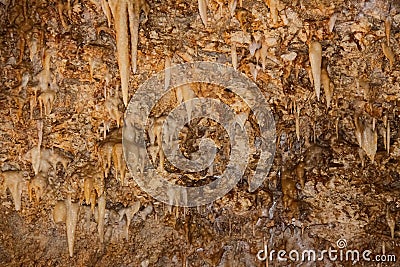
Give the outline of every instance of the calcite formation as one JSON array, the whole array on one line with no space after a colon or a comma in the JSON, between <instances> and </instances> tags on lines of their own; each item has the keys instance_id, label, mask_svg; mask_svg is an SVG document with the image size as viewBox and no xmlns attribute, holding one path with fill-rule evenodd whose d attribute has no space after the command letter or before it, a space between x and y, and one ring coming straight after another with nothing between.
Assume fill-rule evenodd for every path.
<instances>
[{"instance_id":1,"label":"calcite formation","mask_svg":"<svg viewBox=\"0 0 400 267\"><path fill-rule=\"evenodd\" d=\"M137 73L137 52L140 14L143 9L147 18L149 11L148 3L144 0L126 1L128 0L102 0L103 10L109 21L110 16L108 9L105 5L109 5L111 12L113 16L116 35L117 52L117 56L120 74L123 102L126 107L128 103L128 91L130 71L129 62L129 35L130 33L131 63L133 73Z\"/></svg>"},{"instance_id":2,"label":"calcite formation","mask_svg":"<svg viewBox=\"0 0 400 267\"><path fill-rule=\"evenodd\" d=\"M7 171L2 173L3 179L3 184L4 194L8 188L9 192L10 191L14 204L15 210L18 211L21 209L21 202L23 186L23 172L19 171Z\"/></svg>"},{"instance_id":3,"label":"calcite formation","mask_svg":"<svg viewBox=\"0 0 400 267\"><path fill-rule=\"evenodd\" d=\"M227 0L157 1L131 0L72 0L26 1L0 0L0 9L0 236L0 266L333 266L398 266L400 258L400 131L399 98L400 5L395 1L372 0L304 1L273 0L257 1ZM196 61L214 62L228 67L255 83L270 106L276 127L276 150L272 168L259 188L253 190L254 173L264 156L261 152L266 143L261 134L266 121L257 121L257 115L240 96L228 88L214 85L212 81L177 85L173 66ZM218 183L226 170L234 148L244 153L247 143L250 152L248 158L234 158L245 167L244 174L231 191L207 205L190 208L173 206L189 196L172 190L162 193L169 199L168 203L159 202L136 184L135 180L151 168L169 182L177 185L199 188L213 182ZM398 262L333 261L326 257L318 262L277 261L277 251L338 250L339 240L348 242L345 249L370 250L374 255L396 256ZM231 140L227 130L218 121L192 116L195 98L210 98L221 101L233 110L237 129L246 132L248 138ZM215 154L210 165L199 171L186 171L174 165L164 153L163 146L171 141L171 132L176 132L179 140L176 151L188 161L200 158L204 139L215 145ZM147 117L142 114L124 115L130 99L141 85L155 74L161 87L157 93L147 95L139 105L157 98ZM176 122L167 121L168 115L180 105L184 106L183 115L189 121L179 130ZM276 251L272 260L256 257L265 247ZM137 129L138 122L144 122L146 129ZM124 156L132 160L129 171ZM144 137L145 143L138 143L139 135Z\"/></svg>"},{"instance_id":4,"label":"calcite formation","mask_svg":"<svg viewBox=\"0 0 400 267\"><path fill-rule=\"evenodd\" d=\"M309 47L309 54L310 62L312 73L314 87L317 99L319 100L320 96L321 78L321 74L322 54L322 48L320 43L316 41L312 41Z\"/></svg>"}]
</instances>

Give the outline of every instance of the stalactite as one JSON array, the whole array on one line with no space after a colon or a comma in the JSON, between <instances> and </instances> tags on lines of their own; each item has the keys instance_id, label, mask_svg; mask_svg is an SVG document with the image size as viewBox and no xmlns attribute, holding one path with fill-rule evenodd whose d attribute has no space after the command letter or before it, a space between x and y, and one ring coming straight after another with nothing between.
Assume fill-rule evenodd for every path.
<instances>
[{"instance_id":1,"label":"stalactite","mask_svg":"<svg viewBox=\"0 0 400 267\"><path fill-rule=\"evenodd\" d=\"M142 0L131 1L123 0L109 0L109 4L114 20L114 24L116 33L117 53L117 57L121 80L122 97L124 105L127 106L128 102L128 92L130 68L129 63L129 40L128 27L131 37L131 61L133 74L137 72L137 49L138 41L140 12L143 10L146 15L146 21L149 13L149 7L146 1ZM128 19L128 14L129 16L129 22Z\"/></svg>"},{"instance_id":2,"label":"stalactite","mask_svg":"<svg viewBox=\"0 0 400 267\"><path fill-rule=\"evenodd\" d=\"M372 131L372 127L364 122L362 122L358 116L359 115L356 115L354 121L355 119L355 124L356 130L355 134L358 142L360 146L365 152L372 162L374 162L374 158L377 150L377 133L376 129Z\"/></svg>"},{"instance_id":3,"label":"stalactite","mask_svg":"<svg viewBox=\"0 0 400 267\"><path fill-rule=\"evenodd\" d=\"M66 226L67 234L68 248L70 257L72 257L74 252L74 248L75 236L76 226L78 221L80 205L77 203L72 203L70 194L67 198L65 203L66 207Z\"/></svg>"},{"instance_id":4,"label":"stalactite","mask_svg":"<svg viewBox=\"0 0 400 267\"><path fill-rule=\"evenodd\" d=\"M103 135L103 139L106 139L107 135L107 131L108 132L110 127L110 123L108 121L104 121L103 119L102 123L103 127L102 128Z\"/></svg>"},{"instance_id":5,"label":"stalactite","mask_svg":"<svg viewBox=\"0 0 400 267\"><path fill-rule=\"evenodd\" d=\"M297 204L295 200L297 199L297 191L296 187L295 182L291 176L292 176L291 172L288 170L283 170L282 172L281 179L283 198L284 209L288 209L294 213L297 209Z\"/></svg>"},{"instance_id":6,"label":"stalactite","mask_svg":"<svg viewBox=\"0 0 400 267\"><path fill-rule=\"evenodd\" d=\"M120 215L119 221L121 221L124 217L125 215L126 220L125 237L127 241L129 238L129 228L131 221L136 213L139 211L141 206L140 201L136 201L132 206L125 208L121 209L119 212L119 217Z\"/></svg>"},{"instance_id":7,"label":"stalactite","mask_svg":"<svg viewBox=\"0 0 400 267\"><path fill-rule=\"evenodd\" d=\"M63 3L62 0L59 0L57 3L57 8L61 23L64 29L64 30L68 30L68 26L64 19L63 12L65 8Z\"/></svg>"},{"instance_id":8,"label":"stalactite","mask_svg":"<svg viewBox=\"0 0 400 267\"><path fill-rule=\"evenodd\" d=\"M338 13L333 13L335 14L332 14L329 20L328 25L328 32L331 33L332 33L335 26L336 21L338 17Z\"/></svg>"},{"instance_id":9,"label":"stalactite","mask_svg":"<svg viewBox=\"0 0 400 267\"><path fill-rule=\"evenodd\" d=\"M26 88L27 85L30 79L30 76L29 72L24 72L21 78L21 83L16 89L16 93L19 94L20 94L21 91Z\"/></svg>"},{"instance_id":10,"label":"stalactite","mask_svg":"<svg viewBox=\"0 0 400 267\"><path fill-rule=\"evenodd\" d=\"M43 92L47 91L49 86L50 76L50 71L44 69L36 76L39 81L39 85L38 86L42 91Z\"/></svg>"},{"instance_id":11,"label":"stalactite","mask_svg":"<svg viewBox=\"0 0 400 267\"><path fill-rule=\"evenodd\" d=\"M54 54L55 56L55 51L52 49L46 49L44 54L43 69L44 70L46 71L47 77L51 78L50 77L50 69L51 59ZM50 80L51 79L47 80L50 81Z\"/></svg>"},{"instance_id":12,"label":"stalactite","mask_svg":"<svg viewBox=\"0 0 400 267\"><path fill-rule=\"evenodd\" d=\"M254 56L256 51L261 47L261 42L258 40L253 39L249 46L249 51L251 56Z\"/></svg>"},{"instance_id":13,"label":"stalactite","mask_svg":"<svg viewBox=\"0 0 400 267\"><path fill-rule=\"evenodd\" d=\"M258 73L258 65L256 65L252 63L248 63L249 69L250 72L252 76L254 81L258 80L257 79Z\"/></svg>"},{"instance_id":14,"label":"stalactite","mask_svg":"<svg viewBox=\"0 0 400 267\"><path fill-rule=\"evenodd\" d=\"M47 149L45 149L45 152L43 158L45 160L50 164L54 170L56 170L57 164L60 163L63 167L63 168L66 172L69 162L70 164L70 159L55 150Z\"/></svg>"},{"instance_id":15,"label":"stalactite","mask_svg":"<svg viewBox=\"0 0 400 267\"><path fill-rule=\"evenodd\" d=\"M119 106L121 103L120 98L116 96L114 97L108 97L105 102L104 104L107 111L110 117L117 122L117 126L119 129L121 122L122 114L119 110Z\"/></svg>"},{"instance_id":16,"label":"stalactite","mask_svg":"<svg viewBox=\"0 0 400 267\"><path fill-rule=\"evenodd\" d=\"M121 85L123 102L126 107L128 103L128 97L129 75L130 70L129 61L129 50L128 27L128 21L127 2L124 0L109 0L110 7L114 18L114 23L116 34L117 55L117 59L119 67L121 81Z\"/></svg>"},{"instance_id":17,"label":"stalactite","mask_svg":"<svg viewBox=\"0 0 400 267\"><path fill-rule=\"evenodd\" d=\"M54 101L56 96L56 92L52 90L48 90L41 93L38 98L39 101L40 113L41 118L43 115L43 110L44 108L44 113L46 116L50 115Z\"/></svg>"},{"instance_id":18,"label":"stalactite","mask_svg":"<svg viewBox=\"0 0 400 267\"><path fill-rule=\"evenodd\" d=\"M27 37L27 43L29 51L29 57L32 63L33 61L34 63L35 58L37 58L37 54L39 50L40 52L40 40L38 40L38 35L40 35L36 32L31 32Z\"/></svg>"},{"instance_id":19,"label":"stalactite","mask_svg":"<svg viewBox=\"0 0 400 267\"><path fill-rule=\"evenodd\" d=\"M23 60L24 53L25 49L25 45L26 41L24 37L22 37L23 31L21 31L21 36L18 41L19 55L17 64L20 64Z\"/></svg>"},{"instance_id":20,"label":"stalactite","mask_svg":"<svg viewBox=\"0 0 400 267\"><path fill-rule=\"evenodd\" d=\"M97 196L99 196L103 195L105 187L104 176L100 173L102 172L97 172L99 173L95 173L93 176L95 180L94 186Z\"/></svg>"},{"instance_id":21,"label":"stalactite","mask_svg":"<svg viewBox=\"0 0 400 267\"><path fill-rule=\"evenodd\" d=\"M160 171L164 171L165 155L163 150L162 147L158 147L158 151L157 153L159 157L159 169Z\"/></svg>"},{"instance_id":22,"label":"stalactite","mask_svg":"<svg viewBox=\"0 0 400 267\"><path fill-rule=\"evenodd\" d=\"M89 178L85 178L84 183L84 199L86 204L91 204L91 199L92 193L94 189L94 179L91 177L87 177Z\"/></svg>"},{"instance_id":23,"label":"stalactite","mask_svg":"<svg viewBox=\"0 0 400 267\"><path fill-rule=\"evenodd\" d=\"M97 202L97 195L96 191L92 191L90 195L90 200L91 210L92 214L93 214L95 210L95 206Z\"/></svg>"},{"instance_id":24,"label":"stalactite","mask_svg":"<svg viewBox=\"0 0 400 267\"><path fill-rule=\"evenodd\" d=\"M237 114L236 113L236 118L239 123L239 124L242 129L245 129L245 124L248 119L250 111L250 109L246 109L245 111L242 111Z\"/></svg>"},{"instance_id":25,"label":"stalactite","mask_svg":"<svg viewBox=\"0 0 400 267\"><path fill-rule=\"evenodd\" d=\"M257 51L256 49L255 55L256 61L256 65L258 65L260 61L261 55L261 51L260 50L262 49L258 49Z\"/></svg>"},{"instance_id":26,"label":"stalactite","mask_svg":"<svg viewBox=\"0 0 400 267\"><path fill-rule=\"evenodd\" d=\"M386 145L387 153L390 154L390 138L391 140L390 133L390 124L388 120L387 124L386 133Z\"/></svg>"},{"instance_id":27,"label":"stalactite","mask_svg":"<svg viewBox=\"0 0 400 267\"><path fill-rule=\"evenodd\" d=\"M38 120L37 122L38 134L38 147L40 150L42 142L43 138L43 122L42 120Z\"/></svg>"},{"instance_id":28,"label":"stalactite","mask_svg":"<svg viewBox=\"0 0 400 267\"><path fill-rule=\"evenodd\" d=\"M388 45L384 42L381 43L382 47L382 50L384 54L389 61L389 64L391 70L395 62L395 56L390 46Z\"/></svg>"},{"instance_id":29,"label":"stalactite","mask_svg":"<svg viewBox=\"0 0 400 267\"><path fill-rule=\"evenodd\" d=\"M151 203L143 209L140 213L140 215L142 219L142 220L146 220L147 216L149 216L153 211L153 206Z\"/></svg>"},{"instance_id":30,"label":"stalactite","mask_svg":"<svg viewBox=\"0 0 400 267\"><path fill-rule=\"evenodd\" d=\"M128 1L129 24L131 37L131 62L132 68L134 75L137 71L137 49L139 33L139 26L140 12L143 10L146 16L146 20L142 22L144 23L148 20L147 19L149 12L149 8L148 3L144 0L137 0L133 2L132 1Z\"/></svg>"},{"instance_id":31,"label":"stalactite","mask_svg":"<svg viewBox=\"0 0 400 267\"><path fill-rule=\"evenodd\" d=\"M37 100L35 96L36 95L31 95L29 99L30 111L30 120L34 119L33 118L34 109L36 108L37 104Z\"/></svg>"},{"instance_id":32,"label":"stalactite","mask_svg":"<svg viewBox=\"0 0 400 267\"><path fill-rule=\"evenodd\" d=\"M295 106L295 120L296 134L297 140L300 141L300 115L301 107L299 107L299 105L294 102Z\"/></svg>"},{"instance_id":33,"label":"stalactite","mask_svg":"<svg viewBox=\"0 0 400 267\"><path fill-rule=\"evenodd\" d=\"M208 22L207 13L207 5L206 0L198 0L198 4L199 12L201 19L205 27L207 27L207 20Z\"/></svg>"},{"instance_id":34,"label":"stalactite","mask_svg":"<svg viewBox=\"0 0 400 267\"><path fill-rule=\"evenodd\" d=\"M358 149L359 158L360 156L361 165L364 169L365 165L365 151L361 148Z\"/></svg>"},{"instance_id":35,"label":"stalactite","mask_svg":"<svg viewBox=\"0 0 400 267\"><path fill-rule=\"evenodd\" d=\"M40 169L41 157L40 152L41 154L41 149L37 147L34 147L26 153L23 158L31 162L35 175L36 175L39 173Z\"/></svg>"},{"instance_id":36,"label":"stalactite","mask_svg":"<svg viewBox=\"0 0 400 267\"><path fill-rule=\"evenodd\" d=\"M62 164L65 170L66 170L69 162L71 161L66 157L54 150L42 148L41 150L38 146L35 146L26 153L23 158L31 163L33 168L36 176L42 170L45 174L51 166L55 170L58 163Z\"/></svg>"},{"instance_id":37,"label":"stalactite","mask_svg":"<svg viewBox=\"0 0 400 267\"><path fill-rule=\"evenodd\" d=\"M25 99L21 97L15 96L13 96L13 100L14 100L17 106L18 107L16 117L17 115L17 121L21 121L22 117L22 114L23 108L25 104Z\"/></svg>"},{"instance_id":38,"label":"stalactite","mask_svg":"<svg viewBox=\"0 0 400 267\"><path fill-rule=\"evenodd\" d=\"M67 4L65 5L67 5L66 10L67 8L67 14L69 19L72 19L72 14L71 1L73 0L67 0Z\"/></svg>"},{"instance_id":39,"label":"stalactite","mask_svg":"<svg viewBox=\"0 0 400 267\"><path fill-rule=\"evenodd\" d=\"M339 139L339 117L337 117L335 121L335 127L336 139Z\"/></svg>"},{"instance_id":40,"label":"stalactite","mask_svg":"<svg viewBox=\"0 0 400 267\"><path fill-rule=\"evenodd\" d=\"M187 85L183 85L176 88L176 98L179 104L187 101L197 97L195 93L191 87L189 86L191 85L185 84ZM192 107L190 103L185 103L185 106L187 113L188 118L190 122L190 118L191 120Z\"/></svg>"},{"instance_id":41,"label":"stalactite","mask_svg":"<svg viewBox=\"0 0 400 267\"><path fill-rule=\"evenodd\" d=\"M4 179L4 191L8 188L10 192L14 202L14 206L16 211L19 211L21 208L21 200L23 181L23 172L21 171L6 171L1 173Z\"/></svg>"},{"instance_id":42,"label":"stalactite","mask_svg":"<svg viewBox=\"0 0 400 267\"><path fill-rule=\"evenodd\" d=\"M40 199L44 194L47 187L48 183L47 175L45 174L46 173L40 172L28 183L28 190L29 200L32 201L33 192L35 193L35 197L36 203L39 203Z\"/></svg>"},{"instance_id":43,"label":"stalactite","mask_svg":"<svg viewBox=\"0 0 400 267\"><path fill-rule=\"evenodd\" d=\"M65 223L66 221L67 212L66 203L65 201L57 201L57 202L53 210L53 219L55 223Z\"/></svg>"},{"instance_id":44,"label":"stalactite","mask_svg":"<svg viewBox=\"0 0 400 267\"><path fill-rule=\"evenodd\" d=\"M273 24L272 25L276 27L278 23L278 14L279 16L278 9L278 4L279 4L278 0L265 0L266 4L270 10L270 14L272 21Z\"/></svg>"},{"instance_id":45,"label":"stalactite","mask_svg":"<svg viewBox=\"0 0 400 267\"><path fill-rule=\"evenodd\" d=\"M107 0L101 0L101 5L103 12L105 15L107 19L108 27L111 27L111 11L108 3Z\"/></svg>"},{"instance_id":46,"label":"stalactite","mask_svg":"<svg viewBox=\"0 0 400 267\"><path fill-rule=\"evenodd\" d=\"M134 74L137 72L137 52L139 28L140 10L139 2L138 1L135 3L131 1L128 1L129 24L130 33L131 37L131 62L132 70Z\"/></svg>"},{"instance_id":47,"label":"stalactite","mask_svg":"<svg viewBox=\"0 0 400 267\"><path fill-rule=\"evenodd\" d=\"M317 97L318 102L320 98L321 75L321 71L322 55L322 48L320 43L316 41L315 41L310 44L309 49L309 56L312 74L314 85L315 92Z\"/></svg>"},{"instance_id":48,"label":"stalactite","mask_svg":"<svg viewBox=\"0 0 400 267\"><path fill-rule=\"evenodd\" d=\"M237 50L235 42L232 42L231 47L231 57L232 65L235 70L237 70L238 65L238 61Z\"/></svg>"},{"instance_id":49,"label":"stalactite","mask_svg":"<svg viewBox=\"0 0 400 267\"><path fill-rule=\"evenodd\" d=\"M93 82L94 76L94 71L96 63L96 60L91 57L90 57L88 61L89 65L90 81Z\"/></svg>"},{"instance_id":50,"label":"stalactite","mask_svg":"<svg viewBox=\"0 0 400 267\"><path fill-rule=\"evenodd\" d=\"M111 168L112 159L113 149L115 143L111 141L101 144L98 150L100 162L102 166L104 174L104 177L107 178Z\"/></svg>"},{"instance_id":51,"label":"stalactite","mask_svg":"<svg viewBox=\"0 0 400 267\"><path fill-rule=\"evenodd\" d=\"M393 239L394 239L395 230L396 222L395 216L390 212L389 207L387 207L386 214L386 220L388 224L390 231L392 240Z\"/></svg>"},{"instance_id":52,"label":"stalactite","mask_svg":"<svg viewBox=\"0 0 400 267\"><path fill-rule=\"evenodd\" d=\"M112 156L115 167L115 174L117 181L118 179L118 173L119 171L121 185L125 185L125 177L126 165L124 160L123 151L123 147L122 143L116 143L113 147Z\"/></svg>"},{"instance_id":53,"label":"stalactite","mask_svg":"<svg viewBox=\"0 0 400 267\"><path fill-rule=\"evenodd\" d=\"M265 38L263 38L262 44L260 50L259 48L262 67L262 70L265 71L267 57L268 55L268 45L266 41L265 42Z\"/></svg>"},{"instance_id":54,"label":"stalactite","mask_svg":"<svg viewBox=\"0 0 400 267\"><path fill-rule=\"evenodd\" d=\"M376 119L374 116L372 119L372 130L375 131L376 123Z\"/></svg>"},{"instance_id":55,"label":"stalactite","mask_svg":"<svg viewBox=\"0 0 400 267\"><path fill-rule=\"evenodd\" d=\"M304 188L305 184L305 164L302 162L301 162L296 166L295 171L296 175L298 180L301 187L302 188Z\"/></svg>"},{"instance_id":56,"label":"stalactite","mask_svg":"<svg viewBox=\"0 0 400 267\"><path fill-rule=\"evenodd\" d=\"M98 198L98 230L100 242L103 243L104 241L104 229L105 217L106 203L106 199L104 193Z\"/></svg>"},{"instance_id":57,"label":"stalactite","mask_svg":"<svg viewBox=\"0 0 400 267\"><path fill-rule=\"evenodd\" d=\"M384 147L386 151L387 149L387 128L383 127L380 127L379 129L379 133L382 135L383 139Z\"/></svg>"},{"instance_id":58,"label":"stalactite","mask_svg":"<svg viewBox=\"0 0 400 267\"><path fill-rule=\"evenodd\" d=\"M386 16L385 23L385 34L387 42L387 45L390 46L390 40L391 24L391 19L389 15L387 18Z\"/></svg>"},{"instance_id":59,"label":"stalactite","mask_svg":"<svg viewBox=\"0 0 400 267\"><path fill-rule=\"evenodd\" d=\"M333 84L332 84L328 73L326 63L325 65L323 61L321 72L321 82L324 89L324 90L326 101L327 108L329 109L331 102L333 94Z\"/></svg>"},{"instance_id":60,"label":"stalactite","mask_svg":"<svg viewBox=\"0 0 400 267\"><path fill-rule=\"evenodd\" d=\"M234 17L236 8L237 6L237 0L229 0L228 3L228 8L230 12L231 17Z\"/></svg>"},{"instance_id":61,"label":"stalactite","mask_svg":"<svg viewBox=\"0 0 400 267\"><path fill-rule=\"evenodd\" d=\"M158 155L159 161L159 165L161 172L163 169L165 157L164 153L162 149L162 132L163 128L166 118L166 116L160 116L160 117L153 119L153 120L150 131L149 132L149 136L150 142L152 146L155 150L155 157L156 159ZM167 131L171 128L167 126L165 127ZM168 132L166 135L168 136ZM154 146L157 145L157 147Z\"/></svg>"}]
</instances>

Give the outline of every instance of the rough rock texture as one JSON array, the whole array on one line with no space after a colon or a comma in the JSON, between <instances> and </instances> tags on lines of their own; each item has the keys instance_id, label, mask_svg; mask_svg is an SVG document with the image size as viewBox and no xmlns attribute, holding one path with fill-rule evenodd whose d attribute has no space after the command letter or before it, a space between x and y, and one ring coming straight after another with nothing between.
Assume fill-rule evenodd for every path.
<instances>
[{"instance_id":1,"label":"rough rock texture","mask_svg":"<svg viewBox=\"0 0 400 267\"><path fill-rule=\"evenodd\" d=\"M255 256L265 245L274 250L337 249L337 240L346 239L348 249L371 250L373 254L395 254L398 262L379 266L400 266L400 89L399 76L400 4L396 1L313 1L261 0L157 1L133 1L134 12L141 11L137 49L137 73L129 75L129 99L141 83L168 65L192 61L210 61L235 66L238 70L254 80L269 101L276 121L277 149L271 172L261 188L252 193L248 192L249 171L231 192L208 206L184 209L157 202L138 187L128 171L121 178L120 149L123 106L116 47L125 46L132 51L135 42L117 45L114 22L107 4L117 0L31 0L0 0L0 157L1 161L0 194L0 266L266 266ZM198 150L198 139L211 127L222 149L216 158L215 176L224 169L229 147L223 130L211 121L194 120L182 135L182 152L188 156ZM191 87L198 96L219 98L229 104L237 102L237 96L223 89L194 83ZM194 186L206 181L207 171L185 175L165 161L163 170L180 175L179 183ZM152 112L154 116L165 115L178 103L173 93ZM72 253L69 249L66 223L77 214L75 237ZM351 266L351 261L331 261L326 257L324 261L306 262L303 266ZM317 41L322 47L322 58L311 64L309 59L317 57L308 48ZM314 86L315 79L322 80L319 101ZM296 266L301 263L277 262L275 253L273 265ZM162 155L153 152L153 161L158 165ZM256 162L256 155L252 155L249 170ZM14 201L22 197L19 211ZM378 266L360 261L355 265ZM250 114L251 126L256 123Z\"/></svg>"}]
</instances>

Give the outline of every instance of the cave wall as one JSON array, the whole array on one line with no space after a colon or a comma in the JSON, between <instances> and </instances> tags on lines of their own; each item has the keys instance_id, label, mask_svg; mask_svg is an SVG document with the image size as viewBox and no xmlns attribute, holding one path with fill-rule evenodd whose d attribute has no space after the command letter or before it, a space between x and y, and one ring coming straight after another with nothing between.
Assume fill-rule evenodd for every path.
<instances>
[{"instance_id":1,"label":"cave wall","mask_svg":"<svg viewBox=\"0 0 400 267\"><path fill-rule=\"evenodd\" d=\"M348 248L400 256L399 77L398 53L400 45L400 4L396 1L288 1L284 0L254 1L151 1L82 0L54 1L0 0L0 132L1 184L0 207L0 266L46 266L265 266L255 255L266 245L276 250L337 248L338 239L346 239ZM165 67L193 61L208 61L234 67L256 83L268 101L276 122L276 151L273 165L263 185L254 192L248 190L251 166L238 184L228 194L208 205L195 208L173 207L155 200L138 186L129 170L115 164L122 154L119 149L126 105L139 86L154 74L163 72ZM182 139L182 151L188 155L199 150L196 140L210 127L219 137L225 134L213 121L193 120ZM190 86L197 96L217 98L229 105L239 101L237 95L210 84L195 83ZM208 171L186 174L165 161L160 171L173 175L181 184L196 185L209 176ZM168 113L178 102L173 90L152 111L150 121ZM349 261L336 262L327 260L309 263L303 266L351 266ZM224 171L227 151L216 157L216 174ZM156 166L160 160L147 139L149 152ZM255 136L258 131L253 113L248 118ZM220 137L219 146L225 150L229 139ZM287 262L275 262L276 266L287 266ZM380 266L396 266L395 262Z\"/></svg>"}]
</instances>

